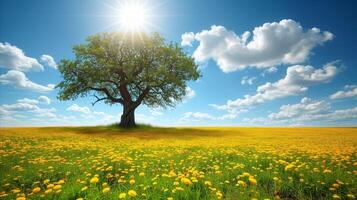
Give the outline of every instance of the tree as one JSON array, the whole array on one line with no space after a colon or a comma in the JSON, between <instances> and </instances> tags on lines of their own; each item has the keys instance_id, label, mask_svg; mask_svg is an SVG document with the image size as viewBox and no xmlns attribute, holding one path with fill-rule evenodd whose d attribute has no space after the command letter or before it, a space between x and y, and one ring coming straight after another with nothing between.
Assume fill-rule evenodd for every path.
<instances>
[{"instance_id":1,"label":"tree","mask_svg":"<svg viewBox=\"0 0 357 200\"><path fill-rule=\"evenodd\" d=\"M113 33L103 33L89 36L84 44L77 45L72 48L76 57L72 60L66 59L62 59L58 67L63 79L56 87L59 88L58 100L73 100L77 98L92 95L95 99L93 106L98 102L103 101L108 104L122 104L123 108L123 112L121 117L120 126L125 127L131 127L136 126L134 114L136 108L142 103L150 107L163 107L174 106L176 102L181 101L186 93L187 82L193 80L197 80L200 75L198 68L193 59L185 54L181 47L175 43L166 43L162 36L157 33L147 34L143 33L127 34L119 32Z\"/></svg>"}]
</instances>

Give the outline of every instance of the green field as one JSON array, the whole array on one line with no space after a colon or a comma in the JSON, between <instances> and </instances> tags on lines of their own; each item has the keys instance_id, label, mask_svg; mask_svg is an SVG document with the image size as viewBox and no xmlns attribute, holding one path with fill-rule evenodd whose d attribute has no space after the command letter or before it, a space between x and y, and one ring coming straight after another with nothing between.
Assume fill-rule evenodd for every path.
<instances>
[{"instance_id":1,"label":"green field","mask_svg":"<svg viewBox=\"0 0 357 200\"><path fill-rule=\"evenodd\" d=\"M225 128L221 127L173 128L159 128L145 127L129 130L102 126L104 127L64 127L42 128L0 128L0 199L169 199L302 199L354 199L357 194L357 128Z\"/></svg>"}]
</instances>

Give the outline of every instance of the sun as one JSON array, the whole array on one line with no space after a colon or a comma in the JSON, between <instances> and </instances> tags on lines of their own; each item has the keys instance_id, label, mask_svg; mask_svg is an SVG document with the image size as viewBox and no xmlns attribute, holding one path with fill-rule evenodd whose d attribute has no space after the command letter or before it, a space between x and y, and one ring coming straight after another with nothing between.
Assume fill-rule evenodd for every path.
<instances>
[{"instance_id":1,"label":"sun","mask_svg":"<svg viewBox=\"0 0 357 200\"><path fill-rule=\"evenodd\" d=\"M148 12L148 9L145 8L145 4L139 4L139 2L133 1L121 3L119 10L118 8L118 18L121 28L127 31L134 32L145 31L146 28L149 23L149 20L150 16Z\"/></svg>"}]
</instances>

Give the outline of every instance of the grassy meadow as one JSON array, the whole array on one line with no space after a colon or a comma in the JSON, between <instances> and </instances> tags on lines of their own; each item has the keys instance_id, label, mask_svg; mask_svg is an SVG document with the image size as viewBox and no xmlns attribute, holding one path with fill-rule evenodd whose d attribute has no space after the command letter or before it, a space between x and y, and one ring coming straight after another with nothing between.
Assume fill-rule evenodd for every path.
<instances>
[{"instance_id":1,"label":"grassy meadow","mask_svg":"<svg viewBox=\"0 0 357 200\"><path fill-rule=\"evenodd\" d=\"M357 195L357 128L225 128L221 127L201 128L159 128L145 127L126 131L110 126L104 127L62 127L40 128L0 128L0 199L143 199L191 199L303 199L354 199Z\"/></svg>"}]
</instances>

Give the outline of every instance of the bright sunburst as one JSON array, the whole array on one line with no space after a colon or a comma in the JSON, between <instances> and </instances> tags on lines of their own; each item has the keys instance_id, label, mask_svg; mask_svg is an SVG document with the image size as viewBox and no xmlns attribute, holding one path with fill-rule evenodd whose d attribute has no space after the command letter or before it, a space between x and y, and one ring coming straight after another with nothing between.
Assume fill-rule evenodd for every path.
<instances>
[{"instance_id":1,"label":"bright sunburst","mask_svg":"<svg viewBox=\"0 0 357 200\"><path fill-rule=\"evenodd\" d=\"M149 17L150 19L149 11L146 7L145 9L145 4L140 3L136 1L126 1L121 4L118 10L118 23L120 24L121 28L125 30L126 31L135 32L140 31L144 31L147 27L149 23Z\"/></svg>"}]
</instances>

